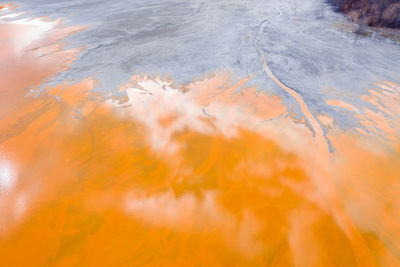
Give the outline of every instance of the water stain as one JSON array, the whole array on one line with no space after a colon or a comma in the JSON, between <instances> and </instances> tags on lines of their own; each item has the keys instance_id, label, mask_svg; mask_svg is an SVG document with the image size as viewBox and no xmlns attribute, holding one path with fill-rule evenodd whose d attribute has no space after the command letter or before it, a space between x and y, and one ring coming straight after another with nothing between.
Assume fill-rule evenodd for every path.
<instances>
[{"instance_id":1,"label":"water stain","mask_svg":"<svg viewBox=\"0 0 400 267\"><path fill-rule=\"evenodd\" d=\"M133 76L130 82L119 87L119 97L99 95L94 89L97 82L91 77L71 85L67 82L48 88L34 96L30 92L70 65L81 49L65 49L60 40L80 29L51 22L51 31L42 29L42 25L0 24L0 35L3 40L0 82L0 262L3 266L139 265L210 265L249 266L256 265L285 266L395 266L400 264L399 235L400 146L398 129L399 85L383 81L363 99L377 108L373 111L366 109L356 114L364 127L365 136L344 132L337 128L333 120L325 120L330 126L327 134L336 152L329 153L319 131L316 137L305 124L292 119L278 96L271 96L246 84L251 77L239 78L228 72L210 74L188 84L178 85L166 77ZM34 30L38 33L28 40L21 39L21 32ZM320 128L313 116L313 128ZM21 44L17 50L13 43Z\"/></svg>"}]
</instances>

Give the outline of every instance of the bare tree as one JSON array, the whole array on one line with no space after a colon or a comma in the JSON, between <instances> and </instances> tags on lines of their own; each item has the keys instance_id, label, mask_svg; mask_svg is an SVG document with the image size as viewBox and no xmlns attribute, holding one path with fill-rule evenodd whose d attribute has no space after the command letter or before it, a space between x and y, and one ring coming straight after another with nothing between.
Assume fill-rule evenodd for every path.
<instances>
[{"instance_id":1,"label":"bare tree","mask_svg":"<svg viewBox=\"0 0 400 267\"><path fill-rule=\"evenodd\" d=\"M394 37L393 37L396 44L399 40L398 41L398 36L400 32L400 7L398 10L397 8L396 20L394 30Z\"/></svg>"}]
</instances>

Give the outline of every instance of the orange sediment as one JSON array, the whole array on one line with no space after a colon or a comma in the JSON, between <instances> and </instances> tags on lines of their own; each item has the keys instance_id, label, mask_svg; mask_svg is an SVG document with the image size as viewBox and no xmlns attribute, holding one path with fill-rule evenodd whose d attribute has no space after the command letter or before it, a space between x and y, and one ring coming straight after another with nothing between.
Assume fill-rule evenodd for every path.
<instances>
[{"instance_id":1,"label":"orange sediment","mask_svg":"<svg viewBox=\"0 0 400 267\"><path fill-rule=\"evenodd\" d=\"M325 102L329 105L340 107L351 111L357 111L357 110L354 106L343 101L337 100L329 100Z\"/></svg>"},{"instance_id":2,"label":"orange sediment","mask_svg":"<svg viewBox=\"0 0 400 267\"><path fill-rule=\"evenodd\" d=\"M7 11L11 11L17 8L18 6L16 4L10 3L2 3L4 4L0 4L0 11L3 12L9 10Z\"/></svg>"},{"instance_id":3,"label":"orange sediment","mask_svg":"<svg viewBox=\"0 0 400 267\"><path fill-rule=\"evenodd\" d=\"M369 251L358 230L348 216L344 211L332 180L329 170L322 173L313 174L316 184L323 195L328 203L333 218L337 224L345 233L349 240L358 265L359 266L372 266L372 260ZM271 80L272 80L281 88L292 96L298 104L305 118L312 128L316 141L315 153L316 157L311 158L313 167L322 164L326 164L329 166L330 155L329 157L329 147L320 123L312 113L300 94L280 81L271 70L266 61L264 51L256 44L258 49L262 65L265 72Z\"/></svg>"},{"instance_id":4,"label":"orange sediment","mask_svg":"<svg viewBox=\"0 0 400 267\"><path fill-rule=\"evenodd\" d=\"M41 37L41 42L31 40L16 52L11 45L1 55L8 60L1 66L0 85L0 222L0 259L4 266L30 266L53 265L61 266L160 265L188 266L197 265L345 266L366 265L394 266L399 264L400 253L399 200L399 141L396 131L382 130L382 135L391 134L387 144L373 136L355 136L342 132L331 123L329 137L337 153L328 153L322 131L312 114L307 119L314 129L316 139L305 125L292 121L278 96L270 96L247 85L248 78L234 80L230 73L217 73L181 86L166 78L133 76L131 82L118 88L124 96L117 98L102 98L94 90L96 81L89 77L72 85L65 83L43 90L37 97L27 96L30 88L37 86L67 67L80 49L65 50L56 41L78 29L68 29L56 27ZM386 103L385 116L391 129L398 124L395 110L398 93L396 84L382 83L383 92L373 91L364 98L374 104ZM18 39L14 26L3 24L0 28L10 43ZM358 114L368 129L367 120L376 126L380 112ZM303 105L305 117L308 109Z\"/></svg>"}]
</instances>

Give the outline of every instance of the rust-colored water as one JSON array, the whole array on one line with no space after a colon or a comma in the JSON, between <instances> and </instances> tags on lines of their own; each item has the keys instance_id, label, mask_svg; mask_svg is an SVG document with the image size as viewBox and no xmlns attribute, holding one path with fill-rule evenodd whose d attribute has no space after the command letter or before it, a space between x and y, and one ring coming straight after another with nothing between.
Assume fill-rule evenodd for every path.
<instances>
[{"instance_id":1,"label":"rust-colored water","mask_svg":"<svg viewBox=\"0 0 400 267\"><path fill-rule=\"evenodd\" d=\"M246 84L251 77L237 78L228 72L210 74L190 83L177 86L169 78L133 76L131 82L118 88L122 97L105 97L93 91L96 81L90 77L75 84L67 83L45 88L40 94L27 93L70 65L80 49L64 50L60 38L77 31L78 27L65 27L53 22L51 31L42 25L20 24L0 24L1 49L0 88L0 266L135 266L191 266L195 265L216 266L398 266L400 262L400 230L399 183L400 169L399 115L400 89L398 84L381 82L363 98L377 109L351 110L360 121L360 128L352 132L342 132L328 114L318 117L326 128L335 152L330 154L309 128L292 118L278 96L270 96ZM334 99L327 102L340 108L351 105ZM27 40L20 35L27 31L37 33Z\"/></svg>"}]
</instances>

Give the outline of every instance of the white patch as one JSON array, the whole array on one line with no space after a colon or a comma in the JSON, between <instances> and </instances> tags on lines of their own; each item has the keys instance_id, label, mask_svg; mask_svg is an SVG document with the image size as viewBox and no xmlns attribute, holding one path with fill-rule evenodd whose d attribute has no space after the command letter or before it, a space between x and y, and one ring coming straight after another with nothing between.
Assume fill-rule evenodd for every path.
<instances>
[{"instance_id":1,"label":"white patch","mask_svg":"<svg viewBox=\"0 0 400 267\"><path fill-rule=\"evenodd\" d=\"M26 12L22 12L20 13L14 13L1 16L0 15L0 20L5 19L10 19L15 18L22 15L26 14ZM1 20L0 22L1 24Z\"/></svg>"},{"instance_id":2,"label":"white patch","mask_svg":"<svg viewBox=\"0 0 400 267\"><path fill-rule=\"evenodd\" d=\"M15 170L12 165L10 161L6 160L0 160L0 193L4 192L8 192L13 189L17 181L16 171Z\"/></svg>"},{"instance_id":3,"label":"white patch","mask_svg":"<svg viewBox=\"0 0 400 267\"><path fill-rule=\"evenodd\" d=\"M13 41L14 48L17 53L21 53L26 47L40 40L46 32L52 30L58 21L49 22L39 18L32 19L30 18L21 19L12 21L7 21L7 24L21 25L25 25L34 26L28 31L26 31Z\"/></svg>"}]
</instances>

